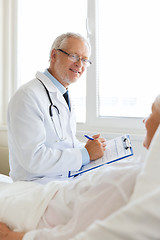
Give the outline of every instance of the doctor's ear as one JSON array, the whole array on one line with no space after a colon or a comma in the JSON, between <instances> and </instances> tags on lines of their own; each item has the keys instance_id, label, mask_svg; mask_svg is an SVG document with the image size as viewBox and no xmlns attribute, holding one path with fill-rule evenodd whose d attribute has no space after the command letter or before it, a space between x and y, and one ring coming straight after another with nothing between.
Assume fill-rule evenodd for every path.
<instances>
[{"instance_id":1,"label":"doctor's ear","mask_svg":"<svg viewBox=\"0 0 160 240\"><path fill-rule=\"evenodd\" d=\"M57 52L56 49L53 49L51 53L51 61L54 62L55 62L56 58L56 56Z\"/></svg>"}]
</instances>

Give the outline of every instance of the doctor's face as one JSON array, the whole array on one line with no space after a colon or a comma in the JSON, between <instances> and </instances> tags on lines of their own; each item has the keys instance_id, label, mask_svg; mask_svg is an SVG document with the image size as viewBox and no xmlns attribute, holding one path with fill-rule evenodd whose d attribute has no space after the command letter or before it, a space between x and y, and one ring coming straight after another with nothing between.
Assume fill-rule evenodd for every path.
<instances>
[{"instance_id":1,"label":"doctor's face","mask_svg":"<svg viewBox=\"0 0 160 240\"><path fill-rule=\"evenodd\" d=\"M82 60L80 59L88 59L89 55L89 51L87 46L86 45L83 41L76 38L71 37L66 40L66 41L60 49L61 50L53 50L53 54L52 54L54 58L53 61L53 66L54 70L53 75L60 83L66 87L77 80L83 73L84 72L86 67ZM80 58L74 61L73 61L72 57L68 56L71 55L75 55L79 57Z\"/></svg>"},{"instance_id":2,"label":"doctor's face","mask_svg":"<svg viewBox=\"0 0 160 240\"><path fill-rule=\"evenodd\" d=\"M146 137L145 137L143 145L148 149L152 140L153 137L158 127L160 122L159 121L159 113L156 107L155 108L155 103L153 103L152 107L152 111L148 118L144 119L143 122L145 125L147 133L146 131Z\"/></svg>"}]
</instances>

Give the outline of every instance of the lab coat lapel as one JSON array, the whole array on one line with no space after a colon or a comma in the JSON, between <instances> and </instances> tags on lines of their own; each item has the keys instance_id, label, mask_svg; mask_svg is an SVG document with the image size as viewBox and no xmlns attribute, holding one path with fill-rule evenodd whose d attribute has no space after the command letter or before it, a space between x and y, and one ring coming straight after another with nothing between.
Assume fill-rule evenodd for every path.
<instances>
[{"instance_id":1,"label":"lab coat lapel","mask_svg":"<svg viewBox=\"0 0 160 240\"><path fill-rule=\"evenodd\" d=\"M40 79L45 85L47 88L51 96L52 101L53 99L53 105L54 103L54 99L58 100L59 102L65 106L68 110L69 111L68 105L67 104L62 94L53 83L46 75L41 72L37 72L36 74L36 78Z\"/></svg>"}]
</instances>

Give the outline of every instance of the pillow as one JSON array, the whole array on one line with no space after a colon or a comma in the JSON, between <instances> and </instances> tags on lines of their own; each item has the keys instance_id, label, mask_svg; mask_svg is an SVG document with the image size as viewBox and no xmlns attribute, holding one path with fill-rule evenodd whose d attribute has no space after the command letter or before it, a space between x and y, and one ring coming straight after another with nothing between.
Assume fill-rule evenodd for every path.
<instances>
[{"instance_id":1,"label":"pillow","mask_svg":"<svg viewBox=\"0 0 160 240\"><path fill-rule=\"evenodd\" d=\"M0 182L11 183L13 182L11 178L10 177L6 175L0 174Z\"/></svg>"}]
</instances>

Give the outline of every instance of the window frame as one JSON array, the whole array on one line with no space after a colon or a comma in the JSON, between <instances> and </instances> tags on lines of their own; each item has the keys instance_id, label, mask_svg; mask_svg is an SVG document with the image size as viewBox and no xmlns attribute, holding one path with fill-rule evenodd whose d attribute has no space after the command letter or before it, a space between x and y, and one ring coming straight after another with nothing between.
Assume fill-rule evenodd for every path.
<instances>
[{"instance_id":1,"label":"window frame","mask_svg":"<svg viewBox=\"0 0 160 240\"><path fill-rule=\"evenodd\" d=\"M17 47L18 43L17 32L17 22L18 24L17 13L18 9L17 8L18 4L17 0L9 1L11 0L2 0L0 1L1 11L1 21L2 25L0 27L1 38L0 41L0 49L2 53L0 61L1 67L0 76L2 80L1 82L0 80L1 98L0 96L1 101L0 112L1 112L0 119L0 125L2 130L4 130L4 128L7 124L7 113L8 102L11 97L18 87L18 68Z\"/></svg>"}]
</instances>

